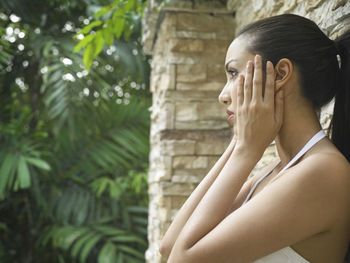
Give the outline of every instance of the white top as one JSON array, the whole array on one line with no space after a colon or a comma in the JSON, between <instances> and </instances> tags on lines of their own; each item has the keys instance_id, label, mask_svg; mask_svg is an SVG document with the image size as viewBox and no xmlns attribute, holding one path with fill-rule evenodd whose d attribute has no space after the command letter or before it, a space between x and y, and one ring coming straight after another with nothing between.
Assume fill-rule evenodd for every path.
<instances>
[{"instance_id":1,"label":"white top","mask_svg":"<svg viewBox=\"0 0 350 263\"><path fill-rule=\"evenodd\" d=\"M289 246L284 248L283 248L253 262L251 263L311 263L308 261L300 255ZM283 172L296 162L299 158L303 156L309 149L326 136L326 134L322 129L318 133L313 136L299 152L276 176L277 176ZM254 185L242 205L244 205L250 198L256 188L260 182L268 176L275 168L278 164L272 169L272 170L258 180Z\"/></svg>"},{"instance_id":2,"label":"white top","mask_svg":"<svg viewBox=\"0 0 350 263\"><path fill-rule=\"evenodd\" d=\"M289 246L283 248L264 257L256 260L251 263L311 263L300 255Z\"/></svg>"}]
</instances>

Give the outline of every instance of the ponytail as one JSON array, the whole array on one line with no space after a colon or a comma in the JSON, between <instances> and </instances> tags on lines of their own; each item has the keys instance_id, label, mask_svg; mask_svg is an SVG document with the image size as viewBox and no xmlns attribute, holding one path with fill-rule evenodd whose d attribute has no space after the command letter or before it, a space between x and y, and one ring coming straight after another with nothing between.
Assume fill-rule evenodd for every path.
<instances>
[{"instance_id":1,"label":"ponytail","mask_svg":"<svg viewBox=\"0 0 350 263\"><path fill-rule=\"evenodd\" d=\"M337 81L334 110L331 125L332 130L331 135L331 139L334 144L338 149L347 159L350 163L350 60L350 30L335 40L336 48L340 58L339 61L339 65L340 67L338 76Z\"/></svg>"},{"instance_id":2,"label":"ponytail","mask_svg":"<svg viewBox=\"0 0 350 263\"><path fill-rule=\"evenodd\" d=\"M350 163L350 30L349 30L338 38L335 41L336 48L340 58L339 63L340 68L337 80L337 91L335 96L335 100L334 111L330 128L332 129L331 135L331 139L334 144L342 153L347 159ZM346 256L343 263L350 263L350 243L349 243Z\"/></svg>"}]
</instances>

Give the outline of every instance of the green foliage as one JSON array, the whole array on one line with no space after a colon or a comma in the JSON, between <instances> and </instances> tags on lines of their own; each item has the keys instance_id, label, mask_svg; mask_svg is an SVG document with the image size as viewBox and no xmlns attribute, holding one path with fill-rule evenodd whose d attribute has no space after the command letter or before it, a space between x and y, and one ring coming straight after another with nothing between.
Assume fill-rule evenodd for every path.
<instances>
[{"instance_id":1,"label":"green foliage","mask_svg":"<svg viewBox=\"0 0 350 263\"><path fill-rule=\"evenodd\" d=\"M6 64L7 66L9 62L12 58L12 54L11 56L12 51L10 47L10 43L2 38L0 38L0 75L3 75L5 70ZM5 35L5 27L4 29L5 24L3 20L0 20L0 34L1 36Z\"/></svg>"},{"instance_id":2,"label":"green foliage","mask_svg":"<svg viewBox=\"0 0 350 263\"><path fill-rule=\"evenodd\" d=\"M93 15L93 19L97 19L87 25L76 34L76 37L82 36L82 38L76 46L73 52L77 52L84 48L84 64L88 71L91 68L93 61L100 53L103 49L104 45L108 47L112 45L114 41L114 37L118 41L123 34L124 39L128 40L139 24L144 6L145 6L146 2L141 0L117 0L112 3L101 8L98 12Z\"/></svg>"},{"instance_id":3,"label":"green foliage","mask_svg":"<svg viewBox=\"0 0 350 263\"><path fill-rule=\"evenodd\" d=\"M126 17L134 13L141 16L138 2L130 6L125 2L111 2L100 0L87 0L75 2L63 0L34 0L29 2L24 0L2 0L0 4L0 32L3 36L0 40L0 247L0 262L30 263L117 262L144 262L144 253L147 246L147 178L150 122L148 109L151 103L148 88L149 67L140 43L140 19L126 20L118 38L105 29L121 6ZM87 36L77 45L74 38L79 31ZM134 24L132 35L125 32L131 20ZM84 23L90 16L95 18L86 28ZM86 60L92 63L89 71L85 70ZM90 41L92 46L86 54Z\"/></svg>"}]
</instances>

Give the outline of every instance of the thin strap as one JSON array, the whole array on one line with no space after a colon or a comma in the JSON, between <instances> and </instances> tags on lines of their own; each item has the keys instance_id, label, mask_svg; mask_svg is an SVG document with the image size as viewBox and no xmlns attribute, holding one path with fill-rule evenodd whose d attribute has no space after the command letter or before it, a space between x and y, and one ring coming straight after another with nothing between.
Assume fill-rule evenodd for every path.
<instances>
[{"instance_id":1,"label":"thin strap","mask_svg":"<svg viewBox=\"0 0 350 263\"><path fill-rule=\"evenodd\" d=\"M269 175L270 175L275 168L280 164L280 163L281 162L277 163L277 165L273 167L270 171L258 180L251 189L245 200L242 205L246 203L250 198L256 188L260 182L264 179Z\"/></svg>"},{"instance_id":2,"label":"thin strap","mask_svg":"<svg viewBox=\"0 0 350 263\"><path fill-rule=\"evenodd\" d=\"M326 136L326 133L322 130L321 130L315 134L305 145L289 163L275 176L277 176L283 172L287 169L292 165L300 158L311 148L318 142ZM242 205L246 203L250 198L256 188L261 181L271 174L274 169L281 163L279 162L273 169L258 180L254 185L250 191Z\"/></svg>"}]
</instances>

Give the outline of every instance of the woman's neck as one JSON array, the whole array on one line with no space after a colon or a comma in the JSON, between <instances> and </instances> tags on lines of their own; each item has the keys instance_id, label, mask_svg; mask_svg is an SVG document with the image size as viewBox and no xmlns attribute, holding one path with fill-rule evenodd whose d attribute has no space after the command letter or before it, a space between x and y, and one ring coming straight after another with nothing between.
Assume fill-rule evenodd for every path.
<instances>
[{"instance_id":1,"label":"woman's neck","mask_svg":"<svg viewBox=\"0 0 350 263\"><path fill-rule=\"evenodd\" d=\"M303 104L297 107L293 107L293 109L288 109L289 105L285 105L283 124L275 140L277 149L281 162L281 167L285 167L288 163L303 147L318 131L322 129L315 111L313 110L311 106Z\"/></svg>"}]
</instances>

